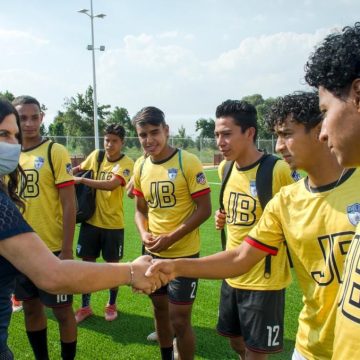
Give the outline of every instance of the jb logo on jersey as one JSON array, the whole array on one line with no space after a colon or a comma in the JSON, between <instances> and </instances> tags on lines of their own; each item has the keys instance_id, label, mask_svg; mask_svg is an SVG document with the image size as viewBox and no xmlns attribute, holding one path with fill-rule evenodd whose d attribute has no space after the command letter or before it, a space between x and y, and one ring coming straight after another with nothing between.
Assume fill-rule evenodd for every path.
<instances>
[{"instance_id":1,"label":"jb logo on jersey","mask_svg":"<svg viewBox=\"0 0 360 360\"><path fill-rule=\"evenodd\" d=\"M36 157L34 161L34 168L37 170L41 169L44 164L44 158L39 156L40 157Z\"/></svg>"},{"instance_id":2,"label":"jb logo on jersey","mask_svg":"<svg viewBox=\"0 0 360 360\"><path fill-rule=\"evenodd\" d=\"M360 219L360 204L358 203L357 203L347 206L347 212L350 223L355 226L359 223Z\"/></svg>"},{"instance_id":3,"label":"jb logo on jersey","mask_svg":"<svg viewBox=\"0 0 360 360\"><path fill-rule=\"evenodd\" d=\"M168 176L170 180L175 180L176 176L177 176L178 170L175 168L171 168L169 169L168 170Z\"/></svg>"}]
</instances>

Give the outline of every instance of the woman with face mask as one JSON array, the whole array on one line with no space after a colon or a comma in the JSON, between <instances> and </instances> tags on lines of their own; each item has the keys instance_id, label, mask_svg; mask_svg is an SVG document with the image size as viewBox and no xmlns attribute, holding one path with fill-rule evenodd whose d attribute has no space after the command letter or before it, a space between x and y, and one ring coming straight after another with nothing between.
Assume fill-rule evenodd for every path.
<instances>
[{"instance_id":1,"label":"woman with face mask","mask_svg":"<svg viewBox=\"0 0 360 360\"><path fill-rule=\"evenodd\" d=\"M13 106L6 100L0 100L0 360L13 360L13 355L7 345L8 329L12 310L11 303L11 295L14 289L16 275L21 272L28 276L38 287L55 294L60 293L88 293L121 285L131 285L136 289L148 294L163 286L160 277L147 278L143 275L151 263L151 257L147 256L140 257L132 262L127 264L109 263L99 264L69 260L60 260L53 255L22 217L21 211L25 206L20 196L25 183L18 184L26 178L18 164L21 148L21 138L19 122L19 116Z\"/></svg>"}]
</instances>

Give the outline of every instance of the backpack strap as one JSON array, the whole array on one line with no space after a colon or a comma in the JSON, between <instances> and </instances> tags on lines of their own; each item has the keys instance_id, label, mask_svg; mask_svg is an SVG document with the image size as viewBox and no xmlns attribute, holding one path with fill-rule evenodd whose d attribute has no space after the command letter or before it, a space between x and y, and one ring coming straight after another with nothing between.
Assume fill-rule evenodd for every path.
<instances>
[{"instance_id":1,"label":"backpack strap","mask_svg":"<svg viewBox=\"0 0 360 360\"><path fill-rule=\"evenodd\" d=\"M98 151L97 158L97 166L96 179L98 179L100 167L102 162L103 162L105 154L105 151L101 149Z\"/></svg>"},{"instance_id":2,"label":"backpack strap","mask_svg":"<svg viewBox=\"0 0 360 360\"><path fill-rule=\"evenodd\" d=\"M266 154L260 159L260 163L257 171L256 178L256 183L257 195L263 211L267 203L271 200L273 193L272 194L273 176L273 170L277 161L280 159L272 155ZM264 278L270 278L271 274L271 255L267 255L265 259L265 263Z\"/></svg>"},{"instance_id":3,"label":"backpack strap","mask_svg":"<svg viewBox=\"0 0 360 360\"><path fill-rule=\"evenodd\" d=\"M55 172L52 160L51 153L52 148L54 144L54 142L50 140L47 150L47 156L49 164L52 174L55 180Z\"/></svg>"},{"instance_id":4,"label":"backpack strap","mask_svg":"<svg viewBox=\"0 0 360 360\"><path fill-rule=\"evenodd\" d=\"M222 177L221 189L220 190L219 199L220 211L224 211L223 197L226 184L230 176L234 163L234 161L227 161L224 166ZM226 246L226 235L225 228L221 229L221 245L223 250L225 250Z\"/></svg>"}]
</instances>

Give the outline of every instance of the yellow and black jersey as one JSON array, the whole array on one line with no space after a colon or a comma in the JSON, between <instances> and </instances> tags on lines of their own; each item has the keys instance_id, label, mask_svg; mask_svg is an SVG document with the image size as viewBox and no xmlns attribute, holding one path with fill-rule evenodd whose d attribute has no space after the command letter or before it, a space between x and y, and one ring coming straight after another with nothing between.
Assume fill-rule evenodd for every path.
<instances>
[{"instance_id":1,"label":"yellow and black jersey","mask_svg":"<svg viewBox=\"0 0 360 360\"><path fill-rule=\"evenodd\" d=\"M92 170L96 180L110 180L114 174L121 182L122 185L111 191L96 189L96 207L95 212L92 217L85 222L95 226L107 229L124 229L124 218L123 199L125 186L129 181L132 175L134 163L129 157L123 154L116 161L109 161L105 155L97 174L98 164L97 158L98 156L98 150L94 150L80 165L81 170Z\"/></svg>"},{"instance_id":2,"label":"yellow and black jersey","mask_svg":"<svg viewBox=\"0 0 360 360\"><path fill-rule=\"evenodd\" d=\"M46 244L52 252L60 251L62 247L63 235L63 220L62 207L58 189L64 187L69 186L74 184L71 162L67 151L64 146L53 142L51 150L48 149L51 142L50 140L45 140L35 147L22 151L19 162L26 175L27 183L24 195L26 206L24 217L34 230Z\"/></svg>"},{"instance_id":3,"label":"yellow and black jersey","mask_svg":"<svg viewBox=\"0 0 360 360\"><path fill-rule=\"evenodd\" d=\"M233 166L224 191L223 201L226 213L227 235L227 249L233 249L240 245L249 232L258 222L262 214L262 210L257 193L256 182L256 175L259 167L260 159L252 165L238 169L235 162ZM259 263L248 273L234 278L226 279L227 283L231 286L235 288L251 290L277 290L282 289L288 285L291 279L288 262L286 260L286 249L282 247L279 256L271 259L271 276L265 276L265 259ZM294 183L289 166L282 160L278 160L275 165L273 171L273 175L272 188L273 194L277 193L282 186L288 185ZM219 166L218 172L221 180L226 161L223 161Z\"/></svg>"},{"instance_id":4,"label":"yellow and black jersey","mask_svg":"<svg viewBox=\"0 0 360 360\"><path fill-rule=\"evenodd\" d=\"M343 177L339 183L321 187L315 190L309 188L306 178L293 185L282 188L278 194L269 202L259 223L250 233L246 241L256 247L273 255L277 255L284 246L285 239L303 295L303 301L304 305L299 317L299 326L296 341L296 349L308 360L327 360L331 358L333 345L335 320L337 304L336 300L342 276L345 258L355 231L356 223L359 219L359 209L355 217L353 209L359 207L360 195L358 188L360 181L360 170L349 170ZM339 356L335 359L350 359L347 357Z\"/></svg>"},{"instance_id":5,"label":"yellow and black jersey","mask_svg":"<svg viewBox=\"0 0 360 360\"><path fill-rule=\"evenodd\" d=\"M338 303L337 316L335 330L333 360L337 359L356 360L360 359L360 349L359 345L360 339L360 222L360 202L358 197L356 201L346 209L349 217L354 222L359 222L347 256L343 279L340 289Z\"/></svg>"},{"instance_id":6,"label":"yellow and black jersey","mask_svg":"<svg viewBox=\"0 0 360 360\"><path fill-rule=\"evenodd\" d=\"M202 166L198 158L194 155L182 150L180 154L182 166L180 166L180 162L179 149L171 157L160 162L153 162L150 157L147 157L140 166L138 166L134 175L134 195L144 197L148 205L149 231L155 236L168 233L175 230L194 212L196 205L193 199L203 195L209 193L210 191ZM200 249L200 244L199 229L195 229L176 242L166 250L160 253L153 253L158 256L172 258L179 257L183 257L196 254Z\"/></svg>"}]
</instances>

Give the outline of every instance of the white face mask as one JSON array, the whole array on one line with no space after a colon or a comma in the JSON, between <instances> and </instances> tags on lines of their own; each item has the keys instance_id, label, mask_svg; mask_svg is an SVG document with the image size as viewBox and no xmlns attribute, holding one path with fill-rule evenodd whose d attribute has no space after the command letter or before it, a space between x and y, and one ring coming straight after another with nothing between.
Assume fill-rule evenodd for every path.
<instances>
[{"instance_id":1,"label":"white face mask","mask_svg":"<svg viewBox=\"0 0 360 360\"><path fill-rule=\"evenodd\" d=\"M4 142L0 142L0 176L6 175L11 173L12 172L17 168L21 151L21 145L19 144L12 144Z\"/></svg>"}]
</instances>

